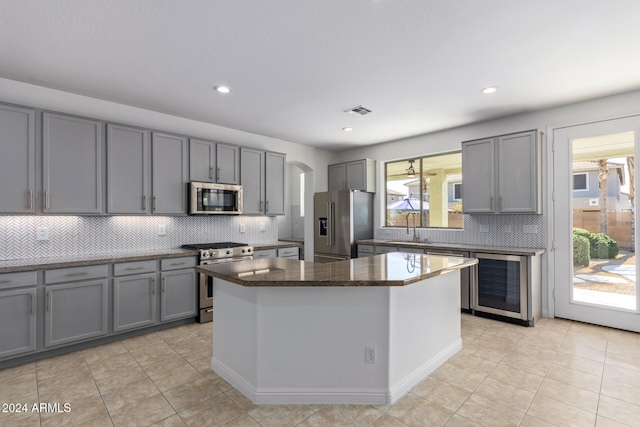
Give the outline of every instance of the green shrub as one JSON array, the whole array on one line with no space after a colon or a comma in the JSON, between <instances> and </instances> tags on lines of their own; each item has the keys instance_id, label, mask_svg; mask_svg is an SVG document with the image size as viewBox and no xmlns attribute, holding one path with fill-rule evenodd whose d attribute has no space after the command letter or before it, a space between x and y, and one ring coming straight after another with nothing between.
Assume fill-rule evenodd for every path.
<instances>
[{"instance_id":1,"label":"green shrub","mask_svg":"<svg viewBox=\"0 0 640 427\"><path fill-rule=\"evenodd\" d=\"M590 261L590 243L588 238L574 233L573 238L573 261L574 265L588 266Z\"/></svg>"},{"instance_id":2,"label":"green shrub","mask_svg":"<svg viewBox=\"0 0 640 427\"><path fill-rule=\"evenodd\" d=\"M616 241L610 238L609 236L602 233L594 233L590 239L590 251L593 258L607 259L611 259L616 257L619 253L619 246Z\"/></svg>"},{"instance_id":3,"label":"green shrub","mask_svg":"<svg viewBox=\"0 0 640 427\"><path fill-rule=\"evenodd\" d=\"M573 228L573 233L574 235L578 235L586 238L589 239L592 233L585 229L579 228Z\"/></svg>"}]
</instances>

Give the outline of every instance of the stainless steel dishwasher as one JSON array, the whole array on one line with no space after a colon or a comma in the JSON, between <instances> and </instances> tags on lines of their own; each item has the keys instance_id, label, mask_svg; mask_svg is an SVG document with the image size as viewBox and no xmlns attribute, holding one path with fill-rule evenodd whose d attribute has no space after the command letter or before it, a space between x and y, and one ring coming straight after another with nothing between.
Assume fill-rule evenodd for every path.
<instances>
[{"instance_id":1,"label":"stainless steel dishwasher","mask_svg":"<svg viewBox=\"0 0 640 427\"><path fill-rule=\"evenodd\" d=\"M471 268L465 268L460 271L461 301L461 310L465 312L471 312ZM424 254L433 255L470 258L470 252L442 249L427 249Z\"/></svg>"}]
</instances>

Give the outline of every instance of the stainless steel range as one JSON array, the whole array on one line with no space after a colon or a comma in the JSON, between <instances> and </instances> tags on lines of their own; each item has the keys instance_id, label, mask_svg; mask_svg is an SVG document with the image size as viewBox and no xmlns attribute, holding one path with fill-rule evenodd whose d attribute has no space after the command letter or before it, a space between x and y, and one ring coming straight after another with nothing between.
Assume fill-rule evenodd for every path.
<instances>
[{"instance_id":1,"label":"stainless steel range","mask_svg":"<svg viewBox=\"0 0 640 427\"><path fill-rule=\"evenodd\" d=\"M226 242L221 242L217 243L195 244L182 245L182 248L186 249L199 251L199 265L205 265L228 262L233 262L253 259L253 247L244 243ZM213 289L213 278L200 273L199 278L199 310L198 321L201 323L213 321L213 301L212 297Z\"/></svg>"}]
</instances>

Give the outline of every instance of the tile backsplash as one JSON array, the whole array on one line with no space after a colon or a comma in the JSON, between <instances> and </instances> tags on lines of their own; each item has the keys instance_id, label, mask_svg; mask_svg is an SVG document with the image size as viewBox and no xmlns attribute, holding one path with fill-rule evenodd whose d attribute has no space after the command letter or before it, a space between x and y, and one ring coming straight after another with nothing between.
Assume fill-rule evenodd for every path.
<instances>
[{"instance_id":1,"label":"tile backsplash","mask_svg":"<svg viewBox=\"0 0 640 427\"><path fill-rule=\"evenodd\" d=\"M547 240L547 223L545 215L513 215L502 214L498 215L464 215L463 222L463 229L418 229L416 234L430 242L460 244L474 244L486 246L492 246L530 248L544 248ZM399 241L407 241L413 238L413 228L407 235L406 228L376 228L374 238L379 239ZM531 232L524 233L525 228Z\"/></svg>"},{"instance_id":2,"label":"tile backsplash","mask_svg":"<svg viewBox=\"0 0 640 427\"><path fill-rule=\"evenodd\" d=\"M278 240L277 217L225 216L206 217L202 216L168 217L100 216L0 216L0 260L24 259L33 258L67 256L113 252L122 252L177 248L184 244L230 241L253 244L274 242ZM44 241L36 241L36 230L41 227L47 227L49 240ZM158 229L162 224L166 227L166 235L158 236ZM239 232L243 223L245 232Z\"/></svg>"}]
</instances>

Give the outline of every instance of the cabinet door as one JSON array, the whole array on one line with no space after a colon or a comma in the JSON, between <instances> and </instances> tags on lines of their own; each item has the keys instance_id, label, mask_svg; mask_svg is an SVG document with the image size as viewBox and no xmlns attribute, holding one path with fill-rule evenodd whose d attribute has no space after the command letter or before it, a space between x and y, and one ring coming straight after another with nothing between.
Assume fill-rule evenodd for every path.
<instances>
[{"instance_id":1,"label":"cabinet door","mask_svg":"<svg viewBox=\"0 0 640 427\"><path fill-rule=\"evenodd\" d=\"M149 151L148 132L145 130L116 125L107 124L107 212L114 214L142 214L147 213L150 200L147 200L149 195L147 178L148 174Z\"/></svg>"},{"instance_id":2,"label":"cabinet door","mask_svg":"<svg viewBox=\"0 0 640 427\"><path fill-rule=\"evenodd\" d=\"M36 290L34 286L33 288L5 291L0 292L0 359L7 357L36 350L36 315L35 302Z\"/></svg>"},{"instance_id":3,"label":"cabinet door","mask_svg":"<svg viewBox=\"0 0 640 427\"><path fill-rule=\"evenodd\" d=\"M328 191L338 191L347 189L346 182L346 165L343 163L339 164L331 165L328 166Z\"/></svg>"},{"instance_id":4,"label":"cabinet door","mask_svg":"<svg viewBox=\"0 0 640 427\"><path fill-rule=\"evenodd\" d=\"M540 161L538 131L502 136L497 138L498 170L498 211L502 213L540 213L539 192L538 186Z\"/></svg>"},{"instance_id":5,"label":"cabinet door","mask_svg":"<svg viewBox=\"0 0 640 427\"><path fill-rule=\"evenodd\" d=\"M35 213L34 199L35 183L35 112L32 110L0 105L0 184L0 213Z\"/></svg>"},{"instance_id":6,"label":"cabinet door","mask_svg":"<svg viewBox=\"0 0 640 427\"><path fill-rule=\"evenodd\" d=\"M156 322L156 309L157 305L156 290L156 274L137 275L115 278L113 282L113 331L116 332L152 325Z\"/></svg>"},{"instance_id":7,"label":"cabinet door","mask_svg":"<svg viewBox=\"0 0 640 427\"><path fill-rule=\"evenodd\" d=\"M462 159L463 181L462 189L463 213L494 213L494 138L462 143Z\"/></svg>"},{"instance_id":8,"label":"cabinet door","mask_svg":"<svg viewBox=\"0 0 640 427\"><path fill-rule=\"evenodd\" d=\"M268 215L285 215L285 190L286 156L282 154L266 152L265 178L266 198L265 213Z\"/></svg>"},{"instance_id":9,"label":"cabinet door","mask_svg":"<svg viewBox=\"0 0 640 427\"><path fill-rule=\"evenodd\" d=\"M43 201L44 205L43 212L48 213L87 214L102 212L102 161L103 157L102 127L100 122L84 119L47 113L43 113Z\"/></svg>"},{"instance_id":10,"label":"cabinet door","mask_svg":"<svg viewBox=\"0 0 640 427\"><path fill-rule=\"evenodd\" d=\"M238 185L240 184L240 152L239 147L222 144L218 143L216 147L217 163L217 170L216 177L218 183Z\"/></svg>"},{"instance_id":11,"label":"cabinet door","mask_svg":"<svg viewBox=\"0 0 640 427\"><path fill-rule=\"evenodd\" d=\"M169 321L183 318L196 316L197 310L196 279L195 269L187 269L161 273L162 286L161 295L161 321Z\"/></svg>"},{"instance_id":12,"label":"cabinet door","mask_svg":"<svg viewBox=\"0 0 640 427\"><path fill-rule=\"evenodd\" d=\"M108 292L107 279L102 280L58 285L45 286L45 347L49 347L106 335L108 331Z\"/></svg>"},{"instance_id":13,"label":"cabinet door","mask_svg":"<svg viewBox=\"0 0 640 427\"><path fill-rule=\"evenodd\" d=\"M265 211L264 163L265 152L243 147L241 149L241 182L243 190L243 214L263 214Z\"/></svg>"},{"instance_id":14,"label":"cabinet door","mask_svg":"<svg viewBox=\"0 0 640 427\"><path fill-rule=\"evenodd\" d=\"M152 205L152 211L156 214L186 214L187 188L188 175L187 170L188 165L187 158L187 138L157 133L152 134L152 156L153 160L152 175L153 194Z\"/></svg>"},{"instance_id":15,"label":"cabinet door","mask_svg":"<svg viewBox=\"0 0 640 427\"><path fill-rule=\"evenodd\" d=\"M189 146L189 171L190 181L205 182L215 182L216 174L216 143L214 142L195 139L190 139Z\"/></svg>"}]
</instances>

